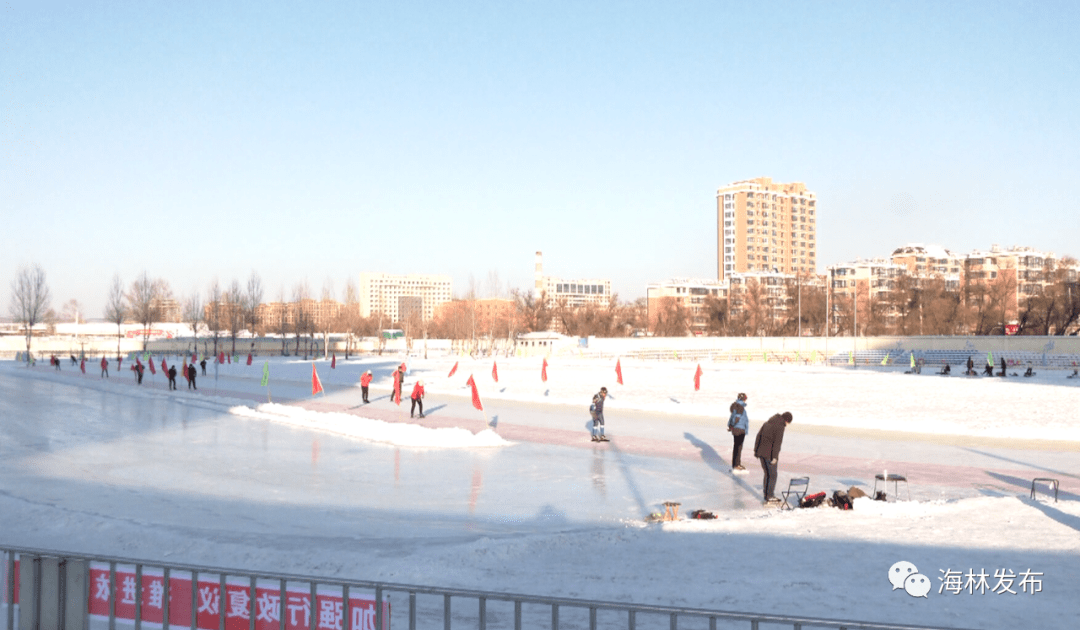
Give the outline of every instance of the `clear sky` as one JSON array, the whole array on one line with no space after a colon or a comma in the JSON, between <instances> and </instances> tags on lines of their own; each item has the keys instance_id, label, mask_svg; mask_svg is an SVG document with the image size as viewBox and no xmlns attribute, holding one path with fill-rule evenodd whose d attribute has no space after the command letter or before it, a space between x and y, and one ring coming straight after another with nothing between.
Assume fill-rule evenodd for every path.
<instances>
[{"instance_id":1,"label":"clear sky","mask_svg":"<svg viewBox=\"0 0 1080 630\"><path fill-rule=\"evenodd\" d=\"M362 271L451 274L457 294L497 273L503 287L531 288L534 251L543 250L548 275L610 279L622 299L642 297L647 284L673 277L716 277L716 188L758 175L804 183L819 196L819 268L860 257L886 256L906 242L937 244L959 252L1018 244L1080 257L1080 70L1080 3L1070 2L490 2L6 2L0 10L0 303L5 314L17 265L38 261L47 272L56 310L71 297L101 318L109 281L116 272L126 284L142 271L168 280L177 296L259 272L270 300L304 280L317 295L329 279L340 296L346 280Z\"/></svg>"}]
</instances>

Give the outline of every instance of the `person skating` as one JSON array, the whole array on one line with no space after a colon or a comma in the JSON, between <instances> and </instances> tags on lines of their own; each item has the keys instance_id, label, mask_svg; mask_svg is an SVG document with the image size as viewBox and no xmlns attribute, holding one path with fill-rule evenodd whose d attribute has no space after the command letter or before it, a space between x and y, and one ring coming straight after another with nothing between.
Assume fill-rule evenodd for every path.
<instances>
[{"instance_id":1,"label":"person skating","mask_svg":"<svg viewBox=\"0 0 1080 630\"><path fill-rule=\"evenodd\" d=\"M418 380L415 384L411 394L411 405L410 418L413 418L415 410L419 407L419 417L424 418L425 416L423 412L423 404L422 400L424 395L424 388L422 380Z\"/></svg>"},{"instance_id":2,"label":"person skating","mask_svg":"<svg viewBox=\"0 0 1080 630\"><path fill-rule=\"evenodd\" d=\"M177 372L175 365L172 365L167 372L169 384L169 390L176 390L177 386L176 382Z\"/></svg>"},{"instance_id":3,"label":"person skating","mask_svg":"<svg viewBox=\"0 0 1080 630\"><path fill-rule=\"evenodd\" d=\"M605 421L603 412L604 402L607 395L607 391L606 387L601 387L598 393L594 395L590 409L592 416L593 423L592 430L592 442L609 441L605 434Z\"/></svg>"},{"instance_id":4,"label":"person skating","mask_svg":"<svg viewBox=\"0 0 1080 630\"><path fill-rule=\"evenodd\" d=\"M974 364L973 357L969 356L966 364L967 370L966 374L970 376L976 375L976 372L974 370Z\"/></svg>"},{"instance_id":5,"label":"person skating","mask_svg":"<svg viewBox=\"0 0 1080 630\"><path fill-rule=\"evenodd\" d=\"M71 365L74 366L78 364L78 362L75 356L72 354L71 356L70 354Z\"/></svg>"},{"instance_id":6,"label":"person skating","mask_svg":"<svg viewBox=\"0 0 1080 630\"><path fill-rule=\"evenodd\" d=\"M207 363L205 358L203 358L200 362L199 364L201 368L202 374L204 376L206 376L206 369Z\"/></svg>"},{"instance_id":7,"label":"person skating","mask_svg":"<svg viewBox=\"0 0 1080 630\"><path fill-rule=\"evenodd\" d=\"M393 388L391 394L391 400L396 403L400 403L404 385L403 384L406 371L406 367L403 362L394 372L393 377Z\"/></svg>"},{"instance_id":8,"label":"person skating","mask_svg":"<svg viewBox=\"0 0 1080 630\"><path fill-rule=\"evenodd\" d=\"M101 367L101 378L108 378L108 363L107 359L103 356L100 363Z\"/></svg>"},{"instance_id":9,"label":"person skating","mask_svg":"<svg viewBox=\"0 0 1080 630\"><path fill-rule=\"evenodd\" d=\"M59 359L56 355L53 355L52 359L56 371L60 371L61 369L61 363Z\"/></svg>"},{"instance_id":10,"label":"person skating","mask_svg":"<svg viewBox=\"0 0 1080 630\"><path fill-rule=\"evenodd\" d=\"M994 367L993 363L988 362L984 370L983 375L986 376L994 376Z\"/></svg>"},{"instance_id":11,"label":"person skating","mask_svg":"<svg viewBox=\"0 0 1080 630\"><path fill-rule=\"evenodd\" d=\"M741 464L741 453L746 434L749 428L748 415L746 411L747 397L746 393L739 393L736 400L729 408L730 414L727 429L733 436L732 467L732 472L743 473L747 470Z\"/></svg>"},{"instance_id":12,"label":"person skating","mask_svg":"<svg viewBox=\"0 0 1080 630\"><path fill-rule=\"evenodd\" d=\"M365 404L369 403L369 387L373 377L372 372L369 370L363 373L360 379L360 383L362 392L362 400Z\"/></svg>"},{"instance_id":13,"label":"person skating","mask_svg":"<svg viewBox=\"0 0 1080 630\"><path fill-rule=\"evenodd\" d=\"M998 376L1002 377L1006 377L1007 375L1007 365L1006 361L1004 357L1002 357L1001 362L1001 371L999 375Z\"/></svg>"},{"instance_id":14,"label":"person skating","mask_svg":"<svg viewBox=\"0 0 1080 630\"><path fill-rule=\"evenodd\" d=\"M196 382L197 370L194 364L188 366L188 388L197 390Z\"/></svg>"},{"instance_id":15,"label":"person skating","mask_svg":"<svg viewBox=\"0 0 1080 630\"><path fill-rule=\"evenodd\" d=\"M141 385L143 379L144 369L144 365L140 362L135 364L134 369L136 373L137 379L137 384Z\"/></svg>"},{"instance_id":16,"label":"person skating","mask_svg":"<svg viewBox=\"0 0 1080 630\"><path fill-rule=\"evenodd\" d=\"M764 471L763 490L765 505L778 504L782 501L774 496L778 470L778 459L786 427L792 422L793 415L786 411L782 414L776 414L763 424L756 437L754 454L760 461Z\"/></svg>"}]
</instances>

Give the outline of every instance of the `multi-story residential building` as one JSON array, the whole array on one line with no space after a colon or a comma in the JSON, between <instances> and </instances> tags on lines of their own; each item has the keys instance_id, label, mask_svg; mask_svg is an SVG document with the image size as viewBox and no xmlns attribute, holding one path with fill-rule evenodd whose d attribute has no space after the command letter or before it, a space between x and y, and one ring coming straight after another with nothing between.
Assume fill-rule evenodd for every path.
<instances>
[{"instance_id":1,"label":"multi-story residential building","mask_svg":"<svg viewBox=\"0 0 1080 630\"><path fill-rule=\"evenodd\" d=\"M520 329L519 316L515 300L507 298L485 298L473 300L452 300L442 304L436 308L435 319L445 323L447 319L456 319L455 325L474 332L479 336L503 336Z\"/></svg>"},{"instance_id":2,"label":"multi-story residential building","mask_svg":"<svg viewBox=\"0 0 1080 630\"><path fill-rule=\"evenodd\" d=\"M177 323L181 321L181 310L179 301L173 298L154 298L151 302L151 306L158 314L158 321L165 323Z\"/></svg>"},{"instance_id":3,"label":"multi-story residential building","mask_svg":"<svg viewBox=\"0 0 1080 630\"><path fill-rule=\"evenodd\" d=\"M655 327L658 310L662 299L671 299L685 308L689 315L688 324L692 333L701 334L707 327L707 315L706 300L711 297L726 301L728 296L728 282L714 279L672 279L662 282L647 285L647 306L649 329L651 330Z\"/></svg>"},{"instance_id":4,"label":"multi-story residential building","mask_svg":"<svg viewBox=\"0 0 1080 630\"><path fill-rule=\"evenodd\" d=\"M257 325L271 332L276 331L281 325L283 317L285 328L292 330L296 325L299 317L303 316L303 321L314 329L321 329L333 322L347 306L334 300L315 300L308 297L297 302L283 303L279 302L263 303L256 308L255 316Z\"/></svg>"},{"instance_id":5,"label":"multi-story residential building","mask_svg":"<svg viewBox=\"0 0 1080 630\"><path fill-rule=\"evenodd\" d=\"M361 316L367 317L380 312L393 322L399 322L411 312L419 312L424 321L432 319L438 306L452 299L452 278L447 275L423 275L419 274L395 275L380 273L364 272L359 275L359 300Z\"/></svg>"},{"instance_id":6,"label":"multi-story residential building","mask_svg":"<svg viewBox=\"0 0 1080 630\"><path fill-rule=\"evenodd\" d=\"M769 176L731 183L719 189L717 195L718 229L718 252L717 277L722 280L736 273L763 271L790 274L815 273L817 260L816 244L817 240L816 220L819 216L815 193L807 190L803 183L774 183Z\"/></svg>"},{"instance_id":7,"label":"multi-story residential building","mask_svg":"<svg viewBox=\"0 0 1080 630\"><path fill-rule=\"evenodd\" d=\"M905 273L918 281L927 278L939 278L945 281L946 289L956 291L961 287L965 264L965 257L937 245L910 244L897 248L892 254L891 259L893 263L904 267Z\"/></svg>"},{"instance_id":8,"label":"multi-story residential building","mask_svg":"<svg viewBox=\"0 0 1080 630\"><path fill-rule=\"evenodd\" d=\"M612 293L610 280L602 279L566 279L543 275L542 260L542 252L537 251L534 275L534 294L538 299L541 294L545 295L550 306L563 305L574 308L592 304L606 308L610 303Z\"/></svg>"},{"instance_id":9,"label":"multi-story residential building","mask_svg":"<svg viewBox=\"0 0 1080 630\"><path fill-rule=\"evenodd\" d=\"M988 299L994 302L1001 301L1006 321L1014 321L1017 317L1022 303L1043 293L1047 286L1053 282L1049 272L1058 262L1054 254L1036 251L1032 248L1015 246L1005 250L997 245L992 245L989 251L976 251L967 255L964 261L964 286L968 294L968 299Z\"/></svg>"}]
</instances>

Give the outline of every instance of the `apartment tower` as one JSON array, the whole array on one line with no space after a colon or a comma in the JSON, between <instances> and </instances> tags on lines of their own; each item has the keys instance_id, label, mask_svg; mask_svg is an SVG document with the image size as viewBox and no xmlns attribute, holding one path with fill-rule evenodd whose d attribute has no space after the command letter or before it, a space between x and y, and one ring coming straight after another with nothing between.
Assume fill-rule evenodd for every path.
<instances>
[{"instance_id":1,"label":"apartment tower","mask_svg":"<svg viewBox=\"0 0 1080 630\"><path fill-rule=\"evenodd\" d=\"M803 183L774 183L769 176L732 183L717 190L718 224L718 280L726 280L734 273L765 271L789 274L816 273L816 220L817 216L816 195L808 190Z\"/></svg>"}]
</instances>

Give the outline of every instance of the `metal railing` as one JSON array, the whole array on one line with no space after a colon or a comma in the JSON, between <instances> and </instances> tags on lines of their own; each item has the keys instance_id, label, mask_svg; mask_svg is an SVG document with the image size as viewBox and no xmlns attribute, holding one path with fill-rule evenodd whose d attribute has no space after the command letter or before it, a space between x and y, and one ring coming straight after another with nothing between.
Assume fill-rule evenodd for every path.
<instances>
[{"instance_id":1,"label":"metal railing","mask_svg":"<svg viewBox=\"0 0 1080 630\"><path fill-rule=\"evenodd\" d=\"M88 590L95 588L90 579L91 563L108 564L107 582L102 569L97 569L101 588L108 587L107 615L98 608L97 622L115 630L118 621L117 592L118 566L134 566L135 585L144 584L147 568L160 573L164 584L158 592L171 594L159 600L160 621L145 620L142 589L126 590L133 598L134 616L125 623L141 630L145 623L166 629L181 627L170 621L179 615L190 620L183 627L207 629L207 616L199 614L212 597L200 576L216 576L217 596L216 627L225 630L227 617L246 618L248 630L280 628L312 628L311 622L320 614L318 627L339 630L390 629L390 594L407 596L406 620L409 630L416 630L420 612L427 627L451 628L451 623L486 630L491 622L510 622L515 630L548 626L552 629L586 627L597 630L600 612L616 614L622 619L613 621L620 627L637 630L639 621L653 621L647 627L666 627L677 630L681 621L694 621L716 630L718 622L756 630L763 625L794 628L832 628L842 630L962 630L944 626L922 626L626 603L365 581L160 562L17 547L0 547L4 566L3 604L14 602L17 554L20 562L19 630L85 629L89 627ZM306 610L287 624L286 605L291 583L307 584ZM358 615L349 610L354 590L374 592L373 615ZM179 574L190 575L190 602L174 597L170 582ZM231 596L243 591L247 597L232 597L248 607L230 610L238 614L224 614L227 578L233 578ZM76 571L57 571L59 585L51 586L40 568L47 561ZM256 589L259 581L275 581L277 588L277 602ZM342 604L338 618L335 606L326 606L331 597L322 586L340 589ZM492 601L512 605L512 614L492 615ZM6 630L15 630L15 605L6 605ZM581 620L559 621L565 609L580 611ZM471 601L474 613L463 613L452 601ZM435 605L420 606L418 596L434 596ZM170 614L170 605L188 607L182 615ZM276 604L276 608L256 610L258 601ZM72 600L87 612L81 616L72 612ZM321 613L328 609L333 613L328 621ZM526 623L524 612L526 606L532 607ZM58 608L55 612L45 609L49 603ZM237 586L235 578L243 578L243 586ZM229 620L228 628L237 628L237 623ZM604 626L613 626L609 615Z\"/></svg>"}]
</instances>

